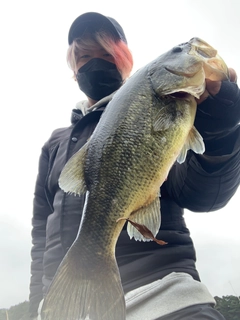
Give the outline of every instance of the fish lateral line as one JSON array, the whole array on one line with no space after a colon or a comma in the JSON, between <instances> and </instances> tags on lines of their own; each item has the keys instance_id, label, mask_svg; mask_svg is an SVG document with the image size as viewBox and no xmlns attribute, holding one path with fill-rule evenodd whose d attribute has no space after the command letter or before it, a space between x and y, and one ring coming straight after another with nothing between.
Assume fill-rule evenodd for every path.
<instances>
[{"instance_id":1,"label":"fish lateral line","mask_svg":"<svg viewBox=\"0 0 240 320\"><path fill-rule=\"evenodd\" d=\"M150 239L160 245L164 245L168 244L168 243L162 240L155 238L153 234L145 225L137 223L128 218L120 218L115 221L118 222L122 220L125 220L131 223L146 239Z\"/></svg>"}]
</instances>

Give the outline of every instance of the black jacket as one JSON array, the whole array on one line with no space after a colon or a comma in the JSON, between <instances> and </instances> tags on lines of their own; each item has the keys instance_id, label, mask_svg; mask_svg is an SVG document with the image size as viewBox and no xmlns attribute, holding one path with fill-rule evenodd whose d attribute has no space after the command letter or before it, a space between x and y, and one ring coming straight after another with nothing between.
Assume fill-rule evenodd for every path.
<instances>
[{"instance_id":1,"label":"black jacket","mask_svg":"<svg viewBox=\"0 0 240 320\"><path fill-rule=\"evenodd\" d=\"M161 188L161 205L162 221L160 230L157 238L165 240L169 245L160 246L153 242L139 242L129 239L125 227L120 236L116 248L116 254L122 280L123 287L125 292L163 277L172 272L185 272L191 274L196 280L200 280L195 264L196 259L194 247L183 218L183 208L195 211L208 211L220 209L228 202L238 188L240 180L240 110L240 91L235 83L224 82L218 95L213 98L209 98L198 107L195 125L205 140L206 151L204 155L197 155L190 151L185 162L180 165L176 163L171 170L167 179ZM32 317L36 317L38 305L46 291L55 273L58 266L77 234L84 202L84 196L78 197L64 193L58 186L58 180L60 173L68 159L83 146L92 133L102 114L104 106L84 116L79 110L72 110L72 123L70 127L55 130L50 138L43 147L39 163L39 171L36 184L34 202L32 237L33 241L30 292L30 309Z\"/></svg>"}]
</instances>

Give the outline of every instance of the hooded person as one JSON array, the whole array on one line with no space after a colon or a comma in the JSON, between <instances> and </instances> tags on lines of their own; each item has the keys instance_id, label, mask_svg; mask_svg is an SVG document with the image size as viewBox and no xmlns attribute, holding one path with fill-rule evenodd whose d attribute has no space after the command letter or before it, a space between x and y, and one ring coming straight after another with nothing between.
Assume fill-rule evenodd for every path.
<instances>
[{"instance_id":1,"label":"hooded person","mask_svg":"<svg viewBox=\"0 0 240 320\"><path fill-rule=\"evenodd\" d=\"M161 227L156 237L169 243L162 247L153 242L144 243L130 240L125 226L120 234L116 248L116 255L126 302L126 320L140 319L149 320L175 320L225 319L214 308L215 300L201 281L197 270L195 249L184 219L184 208L194 211L205 212L217 210L225 206L238 188L240 181L240 92L236 82L236 74L232 69L229 81L206 83L206 91L200 99L195 120L195 126L205 140L205 155L198 155L191 151L188 152L186 161L182 164L174 164L161 188ZM69 30L67 60L81 91L86 94L86 100L80 101L72 112L71 123L69 127L54 130L51 136L43 146L39 162L39 170L36 183L33 208L32 229L32 255L30 291L30 311L31 319L37 318L39 303L45 296L59 265L77 236L85 201L85 194L78 197L64 192L59 188L58 182L61 171L67 162L87 141L97 125L106 106L114 94L128 78L132 69L133 61L123 29L116 20L95 12L89 12L79 16L72 24ZM208 224L206 213L203 217Z\"/></svg>"}]
</instances>

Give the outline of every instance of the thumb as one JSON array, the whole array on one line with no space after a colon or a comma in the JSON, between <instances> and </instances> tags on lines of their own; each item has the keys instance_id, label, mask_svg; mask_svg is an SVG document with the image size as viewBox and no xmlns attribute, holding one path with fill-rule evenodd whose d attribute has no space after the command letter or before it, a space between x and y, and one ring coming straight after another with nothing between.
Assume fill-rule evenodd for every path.
<instances>
[{"instance_id":1,"label":"thumb","mask_svg":"<svg viewBox=\"0 0 240 320\"><path fill-rule=\"evenodd\" d=\"M237 80L237 76L236 71L232 68L230 68L228 69L229 73L229 78L231 82L235 82L236 84Z\"/></svg>"}]
</instances>

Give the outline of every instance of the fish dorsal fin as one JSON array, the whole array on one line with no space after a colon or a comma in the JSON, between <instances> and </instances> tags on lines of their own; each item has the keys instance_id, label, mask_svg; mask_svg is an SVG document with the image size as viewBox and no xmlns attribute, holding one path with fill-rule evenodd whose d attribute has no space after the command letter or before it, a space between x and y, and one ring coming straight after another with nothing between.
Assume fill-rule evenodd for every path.
<instances>
[{"instance_id":1,"label":"fish dorsal fin","mask_svg":"<svg viewBox=\"0 0 240 320\"><path fill-rule=\"evenodd\" d=\"M205 147L202 136L200 134L194 126L193 126L189 133L188 137L179 155L178 156L177 160L180 164L184 162L186 158L187 152L187 151L191 149L192 150L196 153L201 154L203 154L205 150Z\"/></svg>"},{"instance_id":2,"label":"fish dorsal fin","mask_svg":"<svg viewBox=\"0 0 240 320\"><path fill-rule=\"evenodd\" d=\"M154 131L163 131L169 129L173 122L173 117L171 113L167 112L166 112L165 108L161 108L156 115L154 120L153 123L153 127Z\"/></svg>"},{"instance_id":3,"label":"fish dorsal fin","mask_svg":"<svg viewBox=\"0 0 240 320\"><path fill-rule=\"evenodd\" d=\"M158 232L160 227L161 221L160 204L160 200L158 195L148 206L144 207L141 208L132 214L129 218L133 221L139 224L145 225L152 233L155 237ZM143 236L132 224L128 222L127 229L127 231L130 237L130 239L134 238L135 240L142 241L151 241L151 239L148 239Z\"/></svg>"},{"instance_id":4,"label":"fish dorsal fin","mask_svg":"<svg viewBox=\"0 0 240 320\"><path fill-rule=\"evenodd\" d=\"M85 193L87 190L84 177L84 167L87 150L87 147L88 143L86 143L82 148L71 157L64 167L60 175L59 181L59 185L60 187L63 191L79 195Z\"/></svg>"}]
</instances>

